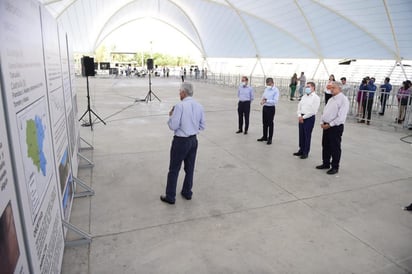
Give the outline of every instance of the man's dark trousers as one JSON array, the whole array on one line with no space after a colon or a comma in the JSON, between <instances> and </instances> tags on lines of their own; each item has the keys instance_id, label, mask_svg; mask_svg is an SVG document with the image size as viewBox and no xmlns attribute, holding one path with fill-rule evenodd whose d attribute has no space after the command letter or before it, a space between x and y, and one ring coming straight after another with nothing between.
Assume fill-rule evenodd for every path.
<instances>
[{"instance_id":1,"label":"man's dark trousers","mask_svg":"<svg viewBox=\"0 0 412 274\"><path fill-rule=\"evenodd\" d=\"M341 144L342 136L344 128L344 125L340 125L338 126L334 126L323 130L322 141L322 157L324 166L330 166L331 163L332 168L339 169L339 164L341 156ZM329 161L332 157L332 162Z\"/></svg>"},{"instance_id":2,"label":"man's dark trousers","mask_svg":"<svg viewBox=\"0 0 412 274\"><path fill-rule=\"evenodd\" d=\"M242 130L243 128L243 118L244 116L245 124L245 132L249 131L248 130L249 124L250 108L251 102L249 101L239 101L238 104L238 122L239 128L237 129Z\"/></svg>"},{"instance_id":3,"label":"man's dark trousers","mask_svg":"<svg viewBox=\"0 0 412 274\"><path fill-rule=\"evenodd\" d=\"M367 110L367 120L370 121L371 119L372 110L373 102L373 96L372 98L368 98L362 102L363 106L363 119L365 119L366 113Z\"/></svg>"},{"instance_id":4,"label":"man's dark trousers","mask_svg":"<svg viewBox=\"0 0 412 274\"><path fill-rule=\"evenodd\" d=\"M272 140L274 128L274 121L275 111L275 106L263 106L262 114L263 128L263 138L268 140Z\"/></svg>"},{"instance_id":5,"label":"man's dark trousers","mask_svg":"<svg viewBox=\"0 0 412 274\"><path fill-rule=\"evenodd\" d=\"M182 162L184 162L184 166L185 176L182 189L182 194L186 197L191 197L192 195L193 176L194 172L196 155L197 151L198 143L196 135L188 137L182 137L174 136L172 143L170 154L170 159L169 170L167 179L166 194L166 199L171 202L175 201L176 191L178 176L181 166Z\"/></svg>"},{"instance_id":6,"label":"man's dark trousers","mask_svg":"<svg viewBox=\"0 0 412 274\"><path fill-rule=\"evenodd\" d=\"M386 103L389 96L389 93L383 92L382 91L380 100L381 102L381 109L380 113L383 114L385 113Z\"/></svg>"},{"instance_id":7,"label":"man's dark trousers","mask_svg":"<svg viewBox=\"0 0 412 274\"><path fill-rule=\"evenodd\" d=\"M299 123L299 152L304 155L308 155L310 150L311 140L312 131L314 126L315 120L315 115L312 116L306 119L304 119L303 123Z\"/></svg>"}]
</instances>

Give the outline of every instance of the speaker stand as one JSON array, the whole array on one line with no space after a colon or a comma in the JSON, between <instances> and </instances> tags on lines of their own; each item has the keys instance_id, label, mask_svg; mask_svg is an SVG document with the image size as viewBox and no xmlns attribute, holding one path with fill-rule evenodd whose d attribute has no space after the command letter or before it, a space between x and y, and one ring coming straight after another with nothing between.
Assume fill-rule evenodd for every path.
<instances>
[{"instance_id":1,"label":"speaker stand","mask_svg":"<svg viewBox=\"0 0 412 274\"><path fill-rule=\"evenodd\" d=\"M88 76L86 76L87 82L87 108L86 110L80 118L79 120L80 122L87 113L89 117L89 121L88 123L86 122L82 125L85 126L90 126L92 131L93 129L93 122L91 118L91 114L93 114L98 119L105 125L106 125L105 121L98 116L91 108L90 106L90 102L89 85Z\"/></svg>"},{"instance_id":2,"label":"speaker stand","mask_svg":"<svg viewBox=\"0 0 412 274\"><path fill-rule=\"evenodd\" d=\"M135 102L141 101L143 102L144 100L147 104L148 102L153 100L152 97L152 96L154 97L161 102L160 98L157 96L156 95L151 89L151 74L153 73L149 72L149 90L145 98L143 99L136 99Z\"/></svg>"}]
</instances>

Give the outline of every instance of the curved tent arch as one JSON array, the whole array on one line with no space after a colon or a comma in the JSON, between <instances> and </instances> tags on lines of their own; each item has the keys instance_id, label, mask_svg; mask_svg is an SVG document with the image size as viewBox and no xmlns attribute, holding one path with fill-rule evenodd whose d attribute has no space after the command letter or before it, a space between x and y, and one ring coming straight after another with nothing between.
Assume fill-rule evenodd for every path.
<instances>
[{"instance_id":1,"label":"curved tent arch","mask_svg":"<svg viewBox=\"0 0 412 274\"><path fill-rule=\"evenodd\" d=\"M144 5L131 5L135 3L149 3L143 0L38 0L46 6L72 39L73 52L92 52L105 36L105 31L114 32L109 28L111 24L118 26L125 22L113 20L117 13L126 14L128 19L136 13L135 19L143 16L137 16L148 9L159 12L159 19L166 15L168 26L173 26L198 48L204 58L314 58L320 60L346 58L394 60L401 63L405 60L412 60L412 30L407 23L412 12L410 0L389 1L385 0L344 1L312 0L284 0L274 1L268 0L254 1L232 0L157 0ZM172 4L175 8L171 14L168 9ZM362 17L367 6L369 12ZM332 29L330 34L324 33ZM330 37L338 39L330 41Z\"/></svg>"}]
</instances>

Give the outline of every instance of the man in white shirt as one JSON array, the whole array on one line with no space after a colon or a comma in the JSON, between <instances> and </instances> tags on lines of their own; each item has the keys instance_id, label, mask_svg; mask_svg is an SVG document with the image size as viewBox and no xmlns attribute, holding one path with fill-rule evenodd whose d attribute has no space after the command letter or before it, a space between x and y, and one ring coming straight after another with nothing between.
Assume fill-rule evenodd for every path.
<instances>
[{"instance_id":1,"label":"man in white shirt","mask_svg":"<svg viewBox=\"0 0 412 274\"><path fill-rule=\"evenodd\" d=\"M305 95L302 96L301 100L298 105L297 113L299 125L299 151L292 155L298 156L302 159L307 159L310 149L312 131L314 126L316 113L317 113L320 105L320 100L319 96L315 93L315 83L311 82L308 82L305 89Z\"/></svg>"},{"instance_id":2,"label":"man in white shirt","mask_svg":"<svg viewBox=\"0 0 412 274\"><path fill-rule=\"evenodd\" d=\"M341 143L344 126L349 108L349 102L346 96L341 91L341 83L333 82L330 86L332 95L325 107L321 119L321 128L323 129L322 142L322 156L323 164L315 167L318 169L329 169L326 174L332 175L338 173L341 154Z\"/></svg>"},{"instance_id":3,"label":"man in white shirt","mask_svg":"<svg viewBox=\"0 0 412 274\"><path fill-rule=\"evenodd\" d=\"M351 86L347 84L347 82L346 77L343 77L339 80L341 80L342 86L342 91L345 96L349 96L351 94L349 94L351 90Z\"/></svg>"}]
</instances>

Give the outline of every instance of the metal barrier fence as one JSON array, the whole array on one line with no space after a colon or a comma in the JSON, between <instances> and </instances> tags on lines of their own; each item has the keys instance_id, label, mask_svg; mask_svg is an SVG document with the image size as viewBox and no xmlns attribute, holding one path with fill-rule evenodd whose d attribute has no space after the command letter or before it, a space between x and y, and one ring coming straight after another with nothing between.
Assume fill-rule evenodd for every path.
<instances>
[{"instance_id":1,"label":"metal barrier fence","mask_svg":"<svg viewBox=\"0 0 412 274\"><path fill-rule=\"evenodd\" d=\"M398 97L398 94L400 86L393 86L389 95L379 88L380 84L376 84L377 90L373 92L365 90L359 92L359 84L355 83L347 83L348 87L345 93L349 100L350 106L348 117L353 119L361 123L379 125L390 125L395 127L412 128L412 94L409 93L402 102ZM210 73L197 79L193 78L189 80L204 82L210 84L232 87L236 88L241 82L242 75L218 74ZM280 97L284 99L290 99L290 78L279 78L273 77L276 86L280 92ZM249 84L258 92L263 92L266 77L262 76L249 76ZM322 111L324 106L324 94L328 81L326 80L309 80L316 84L316 93L321 97L321 106L320 111ZM299 96L299 86L298 84L295 95ZM382 115L383 103L385 103L385 110Z\"/></svg>"}]
</instances>

